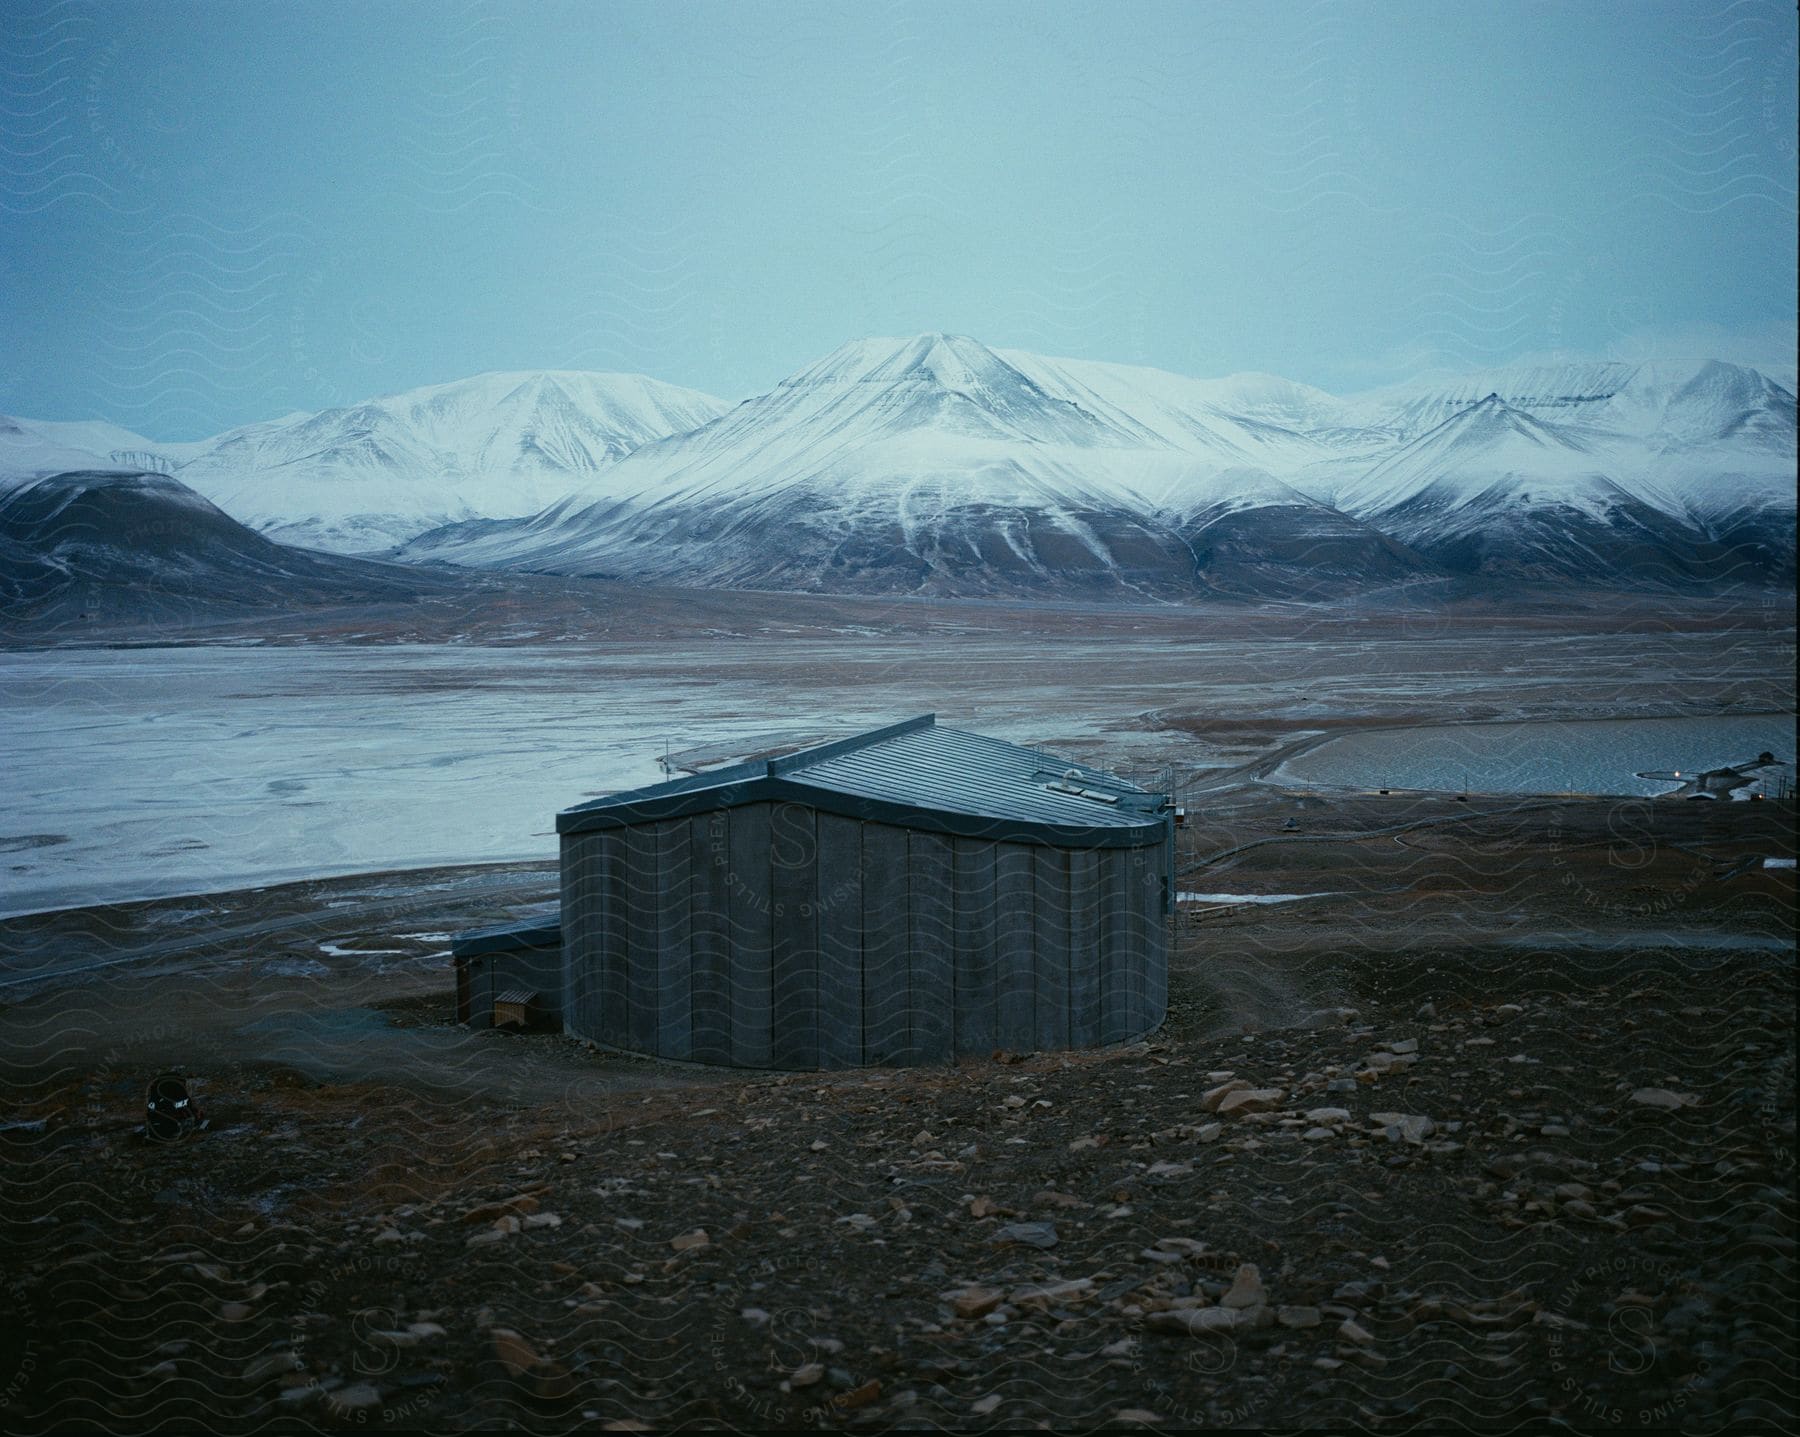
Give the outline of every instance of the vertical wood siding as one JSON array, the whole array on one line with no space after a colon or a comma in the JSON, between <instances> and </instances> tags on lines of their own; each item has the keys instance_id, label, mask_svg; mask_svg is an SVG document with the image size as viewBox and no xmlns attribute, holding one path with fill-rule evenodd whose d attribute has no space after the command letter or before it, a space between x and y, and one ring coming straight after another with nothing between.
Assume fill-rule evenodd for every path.
<instances>
[{"instance_id":1,"label":"vertical wood siding","mask_svg":"<svg viewBox=\"0 0 1800 1437\"><path fill-rule=\"evenodd\" d=\"M688 821L693 883L690 910L692 1020L691 1025L692 1057L698 1061L719 1064L731 1063L730 926L729 912L730 890L729 813L724 811L692 816Z\"/></svg>"},{"instance_id":2,"label":"vertical wood siding","mask_svg":"<svg viewBox=\"0 0 1800 1437\"><path fill-rule=\"evenodd\" d=\"M865 997L863 824L853 819L822 813L817 816L818 874L816 913L819 952L818 981L818 1064L824 1068L856 1067L864 1064Z\"/></svg>"},{"instance_id":3,"label":"vertical wood siding","mask_svg":"<svg viewBox=\"0 0 1800 1437\"><path fill-rule=\"evenodd\" d=\"M655 885L656 960L659 971L656 1051L665 1058L685 1060L693 1056L693 1015L694 1011L693 948L694 859L690 820L676 819L654 824L656 860Z\"/></svg>"},{"instance_id":4,"label":"vertical wood siding","mask_svg":"<svg viewBox=\"0 0 1800 1437\"><path fill-rule=\"evenodd\" d=\"M563 1008L570 1030L609 1045L673 1058L749 1067L800 1068L939 1063L1005 1049L1051 1051L1135 1038L1161 1023L1167 1003L1167 927L1161 908L1167 849L1067 849L939 835L817 812L804 804L763 804L563 838Z\"/></svg>"},{"instance_id":5,"label":"vertical wood siding","mask_svg":"<svg viewBox=\"0 0 1800 1437\"><path fill-rule=\"evenodd\" d=\"M912 1035L905 1061L916 1064L948 1062L953 1056L953 952L956 914L952 838L914 831L908 833L907 886L911 935L909 1016Z\"/></svg>"},{"instance_id":6,"label":"vertical wood siding","mask_svg":"<svg viewBox=\"0 0 1800 1437\"><path fill-rule=\"evenodd\" d=\"M864 1061L872 1066L912 1062L907 861L907 833L887 825L863 824L863 847Z\"/></svg>"},{"instance_id":7,"label":"vertical wood siding","mask_svg":"<svg viewBox=\"0 0 1800 1437\"><path fill-rule=\"evenodd\" d=\"M1043 847L1033 850L1035 917L1035 951L1034 956L1036 1049L1052 1052L1070 1047L1071 957L1071 906L1069 896L1070 853L1063 849Z\"/></svg>"},{"instance_id":8,"label":"vertical wood siding","mask_svg":"<svg viewBox=\"0 0 1800 1437\"><path fill-rule=\"evenodd\" d=\"M1090 1047L1100 1042L1100 968L1101 950L1100 852L1095 850L1070 850L1069 855L1067 909L1069 916L1069 1046Z\"/></svg>"},{"instance_id":9,"label":"vertical wood siding","mask_svg":"<svg viewBox=\"0 0 1800 1437\"><path fill-rule=\"evenodd\" d=\"M731 1062L737 1066L766 1067L771 1065L772 910L770 848L772 804L760 803L729 810L728 962L731 1026Z\"/></svg>"},{"instance_id":10,"label":"vertical wood siding","mask_svg":"<svg viewBox=\"0 0 1800 1437\"><path fill-rule=\"evenodd\" d=\"M954 1049L955 1054L987 1054L997 1046L998 894L996 883L996 844L953 839L953 899L955 930L951 948L952 962Z\"/></svg>"},{"instance_id":11,"label":"vertical wood siding","mask_svg":"<svg viewBox=\"0 0 1800 1437\"><path fill-rule=\"evenodd\" d=\"M779 1068L808 1069L819 1066L820 978L817 901L819 862L815 809L794 803L774 804L771 814L771 876L772 918L771 963L771 1065Z\"/></svg>"},{"instance_id":12,"label":"vertical wood siding","mask_svg":"<svg viewBox=\"0 0 1800 1437\"><path fill-rule=\"evenodd\" d=\"M1037 1047L1033 960L1038 916L1035 903L1034 850L1021 845L1005 843L995 845L994 863L995 963L995 992L996 1014L994 1040L997 1046L1013 1052L1028 1052Z\"/></svg>"}]
</instances>

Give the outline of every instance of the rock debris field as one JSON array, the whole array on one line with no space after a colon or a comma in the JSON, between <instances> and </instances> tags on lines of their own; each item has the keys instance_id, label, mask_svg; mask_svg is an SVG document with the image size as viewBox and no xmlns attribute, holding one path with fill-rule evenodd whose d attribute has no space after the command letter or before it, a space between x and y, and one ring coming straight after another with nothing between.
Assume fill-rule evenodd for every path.
<instances>
[{"instance_id":1,"label":"rock debris field","mask_svg":"<svg viewBox=\"0 0 1800 1437\"><path fill-rule=\"evenodd\" d=\"M369 1016L338 1072L260 1055L205 1023L239 1000L224 970L107 990L13 1003L0 1017L11 1060L0 1211L6 1292L0 1387L9 1432L399 1429L945 1429L1332 1425L1420 1430L1556 1422L1579 1428L1791 1426L1795 1408L1793 954L1780 940L1679 942L1680 933L1777 932L1793 913L1790 872L1695 879L1682 906L1575 941L1587 885L1628 886L1696 867L1677 843L1629 871L1577 843L1556 850L1582 883L1566 890L1536 879L1531 943L1483 932L1513 911L1521 862L1549 831L1586 838L1575 811L1414 830L1349 846L1267 844L1234 887L1355 889L1371 854L1366 898L1181 916L1167 1024L1145 1043L1084 1054L1002 1054L955 1068L781 1075L707 1070L592 1053L557 1035L468 1034L452 1025L446 972L402 959L359 989L345 974L290 982ZM140 1073L185 1049L211 1128L182 1144L153 1148L139 1137ZM1395 862L1447 875L1441 854L1472 852L1494 892L1390 897ZM427 1062L432 1041L469 1063ZM1279 832L1279 811L1243 825Z\"/></svg>"},{"instance_id":2,"label":"rock debris field","mask_svg":"<svg viewBox=\"0 0 1800 1437\"><path fill-rule=\"evenodd\" d=\"M1081 1058L1024 1057L936 1072L756 1080L650 1101L599 1129L535 1124L522 1114L410 1106L389 1093L246 1074L211 1103L212 1131L177 1148L145 1149L116 1126L94 1141L58 1125L14 1147L10 1233L9 1424L27 1431L70 1420L117 1429L378 1424L444 1427L845 1426L1400 1424L1536 1419L1703 1427L1785 1419L1793 1407L1792 981L1784 961L1736 960L1725 1006L1717 967L1645 953L1630 984L1543 990L1548 973L1514 970L1524 1001L1462 996L1443 978L1385 985L1370 973L1359 1006L1316 1013L1313 1027L1223 1040L1168 1039Z\"/></svg>"}]
</instances>

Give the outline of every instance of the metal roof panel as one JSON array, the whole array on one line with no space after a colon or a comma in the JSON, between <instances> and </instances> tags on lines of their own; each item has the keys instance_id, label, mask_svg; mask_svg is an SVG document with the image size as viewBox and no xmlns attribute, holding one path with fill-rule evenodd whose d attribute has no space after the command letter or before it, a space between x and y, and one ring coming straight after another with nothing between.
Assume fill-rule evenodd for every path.
<instances>
[{"instance_id":1,"label":"metal roof panel","mask_svg":"<svg viewBox=\"0 0 1800 1437\"><path fill-rule=\"evenodd\" d=\"M773 759L750 762L584 803L557 816L560 833L646 821L770 798L800 799L874 820L1012 840L1039 838L1062 843L1144 843L1158 840L1167 822L1163 797L1093 767L980 734L936 726L934 715L928 715Z\"/></svg>"}]
</instances>

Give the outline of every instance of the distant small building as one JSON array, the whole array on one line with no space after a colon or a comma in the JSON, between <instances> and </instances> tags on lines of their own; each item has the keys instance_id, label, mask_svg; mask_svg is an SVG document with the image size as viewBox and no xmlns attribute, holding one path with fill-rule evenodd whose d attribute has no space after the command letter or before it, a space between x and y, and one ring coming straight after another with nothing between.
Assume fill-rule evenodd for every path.
<instances>
[{"instance_id":1,"label":"distant small building","mask_svg":"<svg viewBox=\"0 0 1800 1437\"><path fill-rule=\"evenodd\" d=\"M931 714L859 736L599 799L561 813L560 994L541 997L569 1034L656 1057L749 1067L798 1069L936 1063L994 1052L1065 1049L1134 1039L1161 1024L1167 1003L1168 916L1173 898L1173 810L1164 798L1104 772L981 735L938 727ZM493 992L541 988L542 924L511 968L500 929L458 939L458 966L479 961Z\"/></svg>"}]
</instances>

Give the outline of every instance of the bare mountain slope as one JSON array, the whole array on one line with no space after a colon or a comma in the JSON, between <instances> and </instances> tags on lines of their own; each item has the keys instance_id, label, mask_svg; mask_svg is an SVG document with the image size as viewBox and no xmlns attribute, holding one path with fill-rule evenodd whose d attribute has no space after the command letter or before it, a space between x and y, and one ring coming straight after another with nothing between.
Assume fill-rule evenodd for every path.
<instances>
[{"instance_id":1,"label":"bare mountain slope","mask_svg":"<svg viewBox=\"0 0 1800 1437\"><path fill-rule=\"evenodd\" d=\"M246 528L176 479L156 473L79 470L20 480L0 491L0 621L76 621L121 616L178 621L223 610L389 601L445 589L446 579L399 565L323 554L279 544Z\"/></svg>"}]
</instances>

